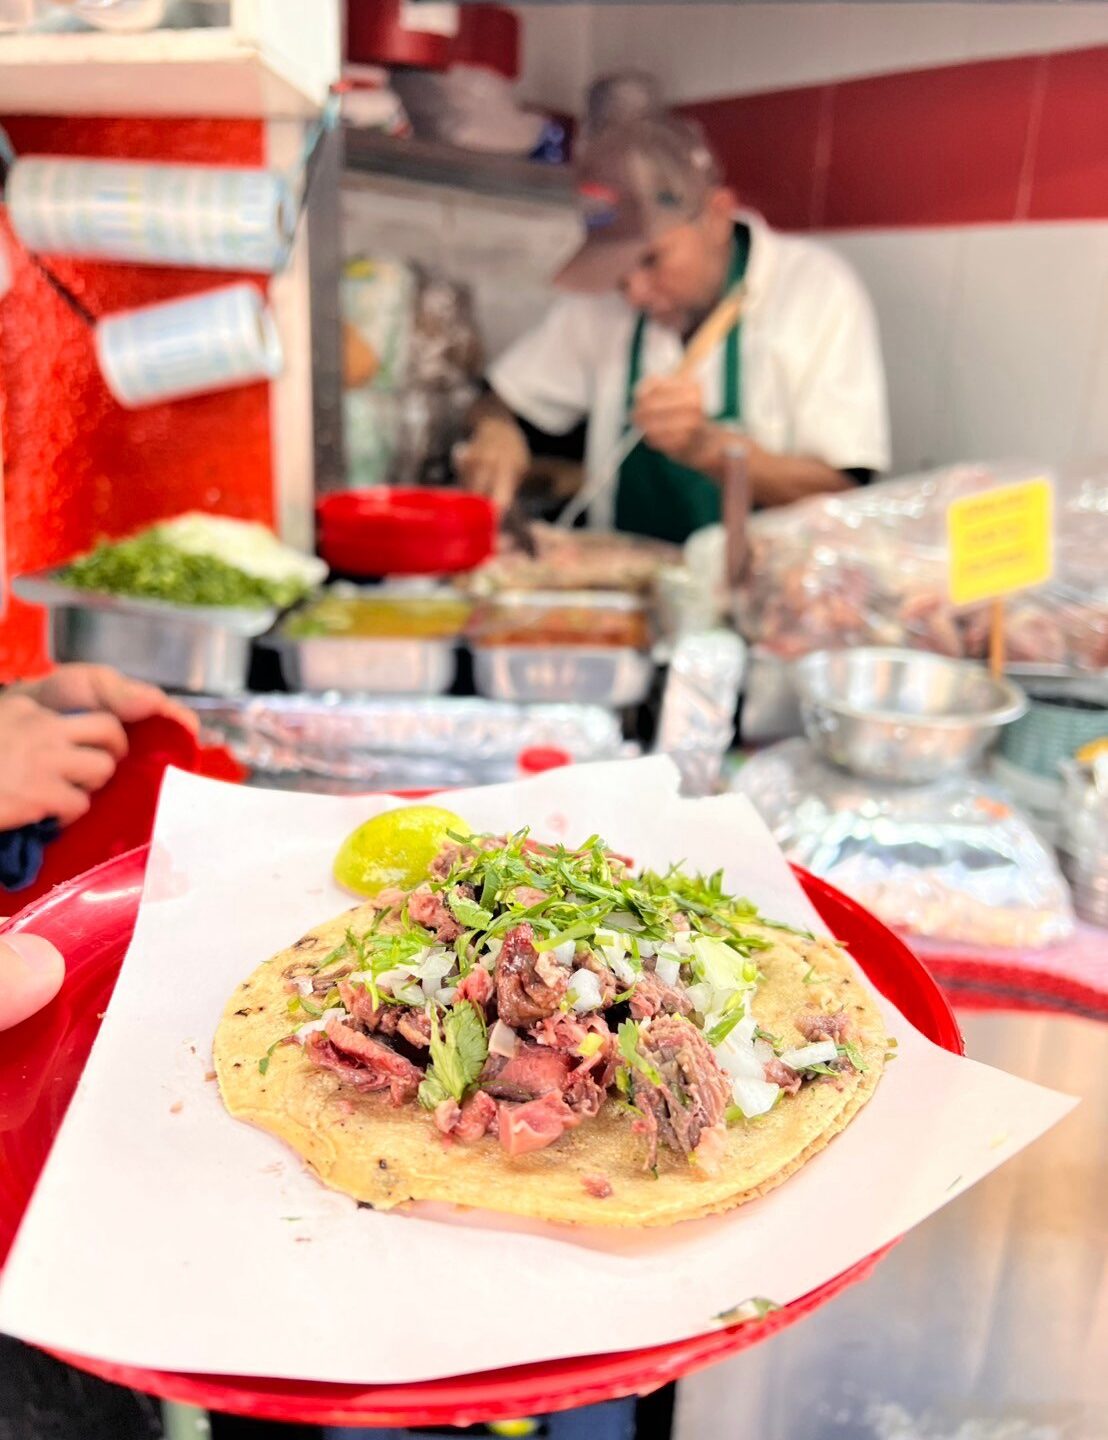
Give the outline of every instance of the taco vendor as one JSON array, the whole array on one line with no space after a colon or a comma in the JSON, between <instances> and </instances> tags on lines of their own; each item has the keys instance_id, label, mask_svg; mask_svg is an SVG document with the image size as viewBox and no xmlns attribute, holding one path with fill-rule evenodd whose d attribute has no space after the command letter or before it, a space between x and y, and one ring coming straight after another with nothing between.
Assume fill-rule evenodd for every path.
<instances>
[{"instance_id":1,"label":"taco vendor","mask_svg":"<svg viewBox=\"0 0 1108 1440\"><path fill-rule=\"evenodd\" d=\"M754 506L772 506L862 483L889 464L885 381L877 328L869 298L851 268L835 253L809 240L777 233L738 203L698 128L672 118L656 116L604 130L590 142L579 165L579 192L585 208L586 240L554 280L565 291L537 327L512 344L488 371L489 388L473 411L471 437L458 458L462 482L507 506L531 467L531 443L566 434L586 419L586 475L603 466L629 424L639 427L645 437L626 459L614 483L590 505L590 524L676 541L720 519L720 484L728 427L740 427L748 440L751 495ZM686 342L723 296L741 279L747 291L740 323L689 379L672 376Z\"/></svg>"}]
</instances>

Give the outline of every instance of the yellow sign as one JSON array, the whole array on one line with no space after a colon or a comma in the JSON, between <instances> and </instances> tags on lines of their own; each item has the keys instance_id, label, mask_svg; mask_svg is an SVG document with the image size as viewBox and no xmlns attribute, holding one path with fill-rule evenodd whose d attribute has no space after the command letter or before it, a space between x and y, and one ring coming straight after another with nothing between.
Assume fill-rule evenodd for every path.
<instances>
[{"instance_id":1,"label":"yellow sign","mask_svg":"<svg viewBox=\"0 0 1108 1440\"><path fill-rule=\"evenodd\" d=\"M948 508L947 528L950 551L950 599L957 606L978 604L1047 582L1053 571L1053 490L1050 480L1042 478L994 489L955 500Z\"/></svg>"}]
</instances>

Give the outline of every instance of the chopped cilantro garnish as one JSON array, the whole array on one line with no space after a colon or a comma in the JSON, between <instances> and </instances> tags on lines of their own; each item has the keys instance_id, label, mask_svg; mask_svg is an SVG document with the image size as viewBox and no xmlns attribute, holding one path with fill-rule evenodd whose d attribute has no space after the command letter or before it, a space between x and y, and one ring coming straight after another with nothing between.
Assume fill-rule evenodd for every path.
<instances>
[{"instance_id":1,"label":"chopped cilantro garnish","mask_svg":"<svg viewBox=\"0 0 1108 1440\"><path fill-rule=\"evenodd\" d=\"M634 1020L624 1020L618 1028L617 1041L621 1056L629 1068L641 1072L652 1084L661 1085L662 1081L660 1073L639 1051L639 1026Z\"/></svg>"},{"instance_id":2,"label":"chopped cilantro garnish","mask_svg":"<svg viewBox=\"0 0 1108 1440\"><path fill-rule=\"evenodd\" d=\"M430 1046L431 1064L427 1076L420 1086L419 1099L428 1108L434 1108L441 1100L449 1097L460 1103L478 1078L489 1053L485 1021L478 1009L470 1001L462 1001L446 1013L432 1007L431 1016Z\"/></svg>"},{"instance_id":3,"label":"chopped cilantro garnish","mask_svg":"<svg viewBox=\"0 0 1108 1440\"><path fill-rule=\"evenodd\" d=\"M456 919L466 928L477 930L486 928L493 919L492 911L483 907L473 900L454 891L449 898L449 907Z\"/></svg>"},{"instance_id":4,"label":"chopped cilantro garnish","mask_svg":"<svg viewBox=\"0 0 1108 1440\"><path fill-rule=\"evenodd\" d=\"M814 965L811 965L803 977L803 983L806 985L825 983L827 977L816 974Z\"/></svg>"},{"instance_id":5,"label":"chopped cilantro garnish","mask_svg":"<svg viewBox=\"0 0 1108 1440\"><path fill-rule=\"evenodd\" d=\"M290 1038L289 1036L282 1036L271 1044L268 1048L263 1057L259 1060L258 1065L259 1072L264 1076L268 1070L271 1057L276 1049Z\"/></svg>"},{"instance_id":6,"label":"chopped cilantro garnish","mask_svg":"<svg viewBox=\"0 0 1108 1440\"><path fill-rule=\"evenodd\" d=\"M855 1070L861 1073L865 1072L866 1066L857 1047L852 1042L842 1042L837 1045L838 1053L846 1057Z\"/></svg>"},{"instance_id":7,"label":"chopped cilantro garnish","mask_svg":"<svg viewBox=\"0 0 1108 1440\"><path fill-rule=\"evenodd\" d=\"M576 1054L583 1058L590 1058L598 1053L603 1046L604 1041L601 1035L594 1032L586 1035L577 1048Z\"/></svg>"}]
</instances>

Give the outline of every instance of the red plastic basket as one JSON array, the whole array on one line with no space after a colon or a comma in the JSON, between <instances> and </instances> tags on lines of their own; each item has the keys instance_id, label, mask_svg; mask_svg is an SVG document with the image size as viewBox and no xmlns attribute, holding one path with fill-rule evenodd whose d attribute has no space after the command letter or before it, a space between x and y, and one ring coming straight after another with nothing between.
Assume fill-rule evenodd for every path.
<instances>
[{"instance_id":1,"label":"red plastic basket","mask_svg":"<svg viewBox=\"0 0 1108 1440\"><path fill-rule=\"evenodd\" d=\"M214 1376L145 1370L65 1353L59 1358L105 1379L179 1402L266 1419L313 1424L388 1426L443 1424L461 1426L487 1420L554 1411L649 1391L777 1333L867 1276L886 1250L881 1250L795 1302L761 1319L648 1350L579 1357L405 1385L340 1385L257 1377ZM6 1255L96 1035L136 921L148 850L144 847L106 863L61 886L14 917L0 931L30 931L52 940L67 957L67 981L56 1002L5 1034L0 1059L0 1260ZM922 1033L946 1049L960 1053L963 1046L953 1013L934 981L907 947L865 910L821 880L797 870L801 883L833 933L844 942L872 981Z\"/></svg>"},{"instance_id":2,"label":"red plastic basket","mask_svg":"<svg viewBox=\"0 0 1108 1440\"><path fill-rule=\"evenodd\" d=\"M456 490L429 488L416 489L382 488L374 490L341 492L323 497L317 505L319 555L334 569L360 577L412 574L432 575L461 572L478 566L494 552L497 514L491 502L480 496Z\"/></svg>"}]
</instances>

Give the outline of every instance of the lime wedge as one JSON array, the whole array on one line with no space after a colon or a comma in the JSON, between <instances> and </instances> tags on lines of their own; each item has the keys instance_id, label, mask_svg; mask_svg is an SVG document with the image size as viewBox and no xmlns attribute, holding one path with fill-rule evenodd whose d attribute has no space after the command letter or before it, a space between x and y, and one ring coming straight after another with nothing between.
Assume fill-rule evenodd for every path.
<instances>
[{"instance_id":1,"label":"lime wedge","mask_svg":"<svg viewBox=\"0 0 1108 1440\"><path fill-rule=\"evenodd\" d=\"M445 809L428 805L415 805L387 811L366 821L345 838L335 858L333 873L339 884L358 895L371 896L391 885L410 890L426 879L432 861L449 841L449 833L468 834L470 829L459 816Z\"/></svg>"}]
</instances>

